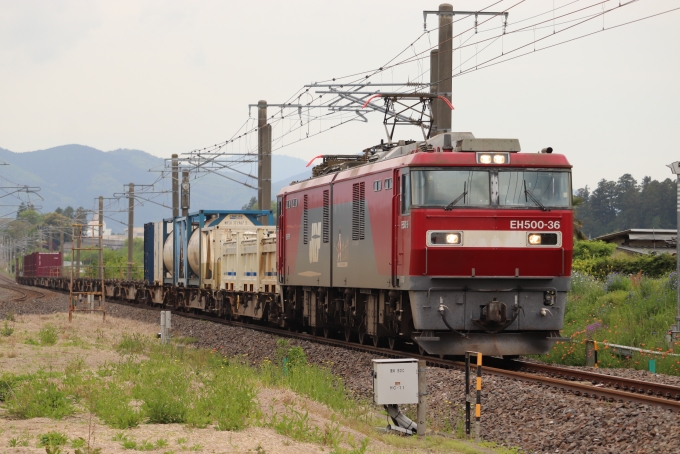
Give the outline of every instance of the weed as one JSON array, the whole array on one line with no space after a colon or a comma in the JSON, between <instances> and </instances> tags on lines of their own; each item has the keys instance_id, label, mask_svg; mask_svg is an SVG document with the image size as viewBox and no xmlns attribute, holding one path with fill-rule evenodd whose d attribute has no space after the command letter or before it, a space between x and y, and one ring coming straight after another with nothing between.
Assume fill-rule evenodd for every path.
<instances>
[{"instance_id":1,"label":"weed","mask_svg":"<svg viewBox=\"0 0 680 454\"><path fill-rule=\"evenodd\" d=\"M187 439L183 437L177 439L176 442L178 445L182 445L187 443Z\"/></svg>"},{"instance_id":2,"label":"weed","mask_svg":"<svg viewBox=\"0 0 680 454\"><path fill-rule=\"evenodd\" d=\"M152 443L148 441L144 440L139 444L138 445L136 449L142 451L150 451L155 449L155 445Z\"/></svg>"},{"instance_id":3,"label":"weed","mask_svg":"<svg viewBox=\"0 0 680 454\"><path fill-rule=\"evenodd\" d=\"M68 438L65 434L57 432L52 431L47 433L38 435L38 447L54 447L65 446L68 442Z\"/></svg>"},{"instance_id":4,"label":"weed","mask_svg":"<svg viewBox=\"0 0 680 454\"><path fill-rule=\"evenodd\" d=\"M15 314L13 311L9 311L5 316L5 319L8 321L15 322L16 320Z\"/></svg>"},{"instance_id":5,"label":"weed","mask_svg":"<svg viewBox=\"0 0 680 454\"><path fill-rule=\"evenodd\" d=\"M85 446L86 442L84 438L80 437L77 438L72 440L71 443L71 447L74 448L81 448Z\"/></svg>"},{"instance_id":6,"label":"weed","mask_svg":"<svg viewBox=\"0 0 680 454\"><path fill-rule=\"evenodd\" d=\"M29 445L29 437L26 435L21 435L23 436L16 438L18 437L11 438L8 443L8 447L28 447Z\"/></svg>"},{"instance_id":7,"label":"weed","mask_svg":"<svg viewBox=\"0 0 680 454\"><path fill-rule=\"evenodd\" d=\"M96 448L86 447L82 449L79 448L75 449L74 454L102 454L102 448Z\"/></svg>"},{"instance_id":8,"label":"weed","mask_svg":"<svg viewBox=\"0 0 680 454\"><path fill-rule=\"evenodd\" d=\"M14 328L10 327L7 320L6 321L5 319L4 326L0 331L0 335L7 337L11 336L14 332Z\"/></svg>"},{"instance_id":9,"label":"weed","mask_svg":"<svg viewBox=\"0 0 680 454\"><path fill-rule=\"evenodd\" d=\"M23 382L14 388L10 397L7 401L7 410L10 414L19 418L26 419L38 417L47 417L55 419L60 419L66 416L73 414L75 410L70 400L65 392L59 389L57 385L46 376L37 376Z\"/></svg>"},{"instance_id":10,"label":"weed","mask_svg":"<svg viewBox=\"0 0 680 454\"><path fill-rule=\"evenodd\" d=\"M113 442L114 441L123 441L128 439L127 435L126 435L122 432L120 432L116 434L112 437Z\"/></svg>"},{"instance_id":11,"label":"weed","mask_svg":"<svg viewBox=\"0 0 680 454\"><path fill-rule=\"evenodd\" d=\"M131 335L125 332L122 339L119 343L116 348L117 351L124 354L140 354L144 352L146 348L147 341L141 334L135 333Z\"/></svg>"},{"instance_id":12,"label":"weed","mask_svg":"<svg viewBox=\"0 0 680 454\"><path fill-rule=\"evenodd\" d=\"M203 448L203 446L199 444L195 444L189 448L191 452L192 451L201 451Z\"/></svg>"},{"instance_id":13,"label":"weed","mask_svg":"<svg viewBox=\"0 0 680 454\"><path fill-rule=\"evenodd\" d=\"M161 439L156 440L155 445L156 448L161 448L169 446L167 440L161 438Z\"/></svg>"},{"instance_id":14,"label":"weed","mask_svg":"<svg viewBox=\"0 0 680 454\"><path fill-rule=\"evenodd\" d=\"M40 340L40 344L44 346L51 346L56 344L58 339L58 332L56 327L50 324L47 324L39 331L38 336Z\"/></svg>"},{"instance_id":15,"label":"weed","mask_svg":"<svg viewBox=\"0 0 680 454\"><path fill-rule=\"evenodd\" d=\"M37 346L41 344L33 338L27 338L24 344L31 345Z\"/></svg>"},{"instance_id":16,"label":"weed","mask_svg":"<svg viewBox=\"0 0 680 454\"><path fill-rule=\"evenodd\" d=\"M122 441L122 447L125 449L137 449L137 444L134 440L128 439L127 438Z\"/></svg>"},{"instance_id":17,"label":"weed","mask_svg":"<svg viewBox=\"0 0 680 454\"><path fill-rule=\"evenodd\" d=\"M290 408L287 409L292 415L284 414L279 417L275 414L272 417L270 426L278 433L298 441L307 442L321 442L323 437L318 428L310 425L308 412L302 413Z\"/></svg>"}]
</instances>

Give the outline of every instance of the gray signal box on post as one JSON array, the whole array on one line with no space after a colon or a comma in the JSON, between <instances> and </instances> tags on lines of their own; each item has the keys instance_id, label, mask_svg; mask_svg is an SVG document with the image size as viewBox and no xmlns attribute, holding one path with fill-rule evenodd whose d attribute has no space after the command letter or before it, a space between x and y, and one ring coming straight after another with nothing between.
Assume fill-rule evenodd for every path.
<instances>
[{"instance_id":1,"label":"gray signal box on post","mask_svg":"<svg viewBox=\"0 0 680 454\"><path fill-rule=\"evenodd\" d=\"M414 359L380 359L372 361L373 365L373 377L374 403L381 405L417 404L419 400L418 391L418 360Z\"/></svg>"}]
</instances>

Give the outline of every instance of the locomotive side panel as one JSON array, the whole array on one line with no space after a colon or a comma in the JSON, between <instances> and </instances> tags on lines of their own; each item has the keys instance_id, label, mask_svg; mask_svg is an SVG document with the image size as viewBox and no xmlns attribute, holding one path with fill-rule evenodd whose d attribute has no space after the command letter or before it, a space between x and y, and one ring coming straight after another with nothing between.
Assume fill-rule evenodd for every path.
<instances>
[{"instance_id":1,"label":"locomotive side panel","mask_svg":"<svg viewBox=\"0 0 680 454\"><path fill-rule=\"evenodd\" d=\"M332 261L333 273L333 287L342 288L383 288L389 286L389 277L385 275L381 276L378 269L374 238L381 233L372 225L368 205L381 203L374 194L372 188L373 176L358 178L340 178L333 186L333 218L332 241L334 256ZM390 258L388 249L386 258Z\"/></svg>"},{"instance_id":2,"label":"locomotive side panel","mask_svg":"<svg viewBox=\"0 0 680 454\"><path fill-rule=\"evenodd\" d=\"M315 286L327 287L331 285L330 272L331 248L330 236L331 210L330 185L323 185L288 194L284 197L285 203L283 209L284 236L279 244L283 243L284 250L283 257L284 262L285 284L297 286Z\"/></svg>"}]
</instances>

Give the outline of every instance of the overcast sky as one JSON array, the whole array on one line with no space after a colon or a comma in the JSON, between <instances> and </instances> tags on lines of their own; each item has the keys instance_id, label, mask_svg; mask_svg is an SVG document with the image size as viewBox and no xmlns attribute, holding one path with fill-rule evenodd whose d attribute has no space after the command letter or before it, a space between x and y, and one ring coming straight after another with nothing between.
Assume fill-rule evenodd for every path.
<instances>
[{"instance_id":1,"label":"overcast sky","mask_svg":"<svg viewBox=\"0 0 680 454\"><path fill-rule=\"evenodd\" d=\"M438 3L406 1L160 1L59 1L0 0L0 147L20 152L76 143L107 150L132 147L164 158L229 139L248 119L248 105L264 98L271 103L284 102L304 84L381 67L420 37L401 58L426 50L437 41L437 31L423 37L423 9L438 9ZM574 166L574 187L593 186L602 178L615 179L627 172L639 180L646 174L660 180L672 175L665 165L680 158L680 10L594 35L453 79L453 130L471 131L478 137L517 137L526 153L548 146L567 155ZM488 11L510 9L508 31L545 20L536 30L509 35L475 57L475 47L454 53L454 67L462 60L464 70L537 38L560 32L538 43L535 49L680 6L679 0L643 0L611 12L564 33L565 21L603 12L602 5L560 19L559 15L599 3L595 0L514 0L500 2ZM274 152L306 159L325 153L355 153L385 138L381 114L371 114L368 123L353 122ZM370 80L379 81L429 80L427 59L385 71ZM469 42L499 33L501 18L481 26L477 38L468 33L453 43ZM334 124L325 120L288 136L289 142ZM478 10L494 1L455 1L455 10ZM420 131L412 126L396 133L399 138L421 139ZM472 18L454 25L454 35L475 25ZM278 124L288 129L301 120L294 117ZM619 6L618 0L604 3L605 10ZM428 29L436 28L436 17L428 18Z\"/></svg>"}]
</instances>

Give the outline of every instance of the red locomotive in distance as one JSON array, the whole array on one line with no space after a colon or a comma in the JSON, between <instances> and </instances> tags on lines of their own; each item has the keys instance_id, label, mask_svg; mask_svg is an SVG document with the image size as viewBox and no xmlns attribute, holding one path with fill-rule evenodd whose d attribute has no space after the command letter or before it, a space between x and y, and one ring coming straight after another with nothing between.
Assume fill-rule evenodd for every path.
<instances>
[{"instance_id":1,"label":"red locomotive in distance","mask_svg":"<svg viewBox=\"0 0 680 454\"><path fill-rule=\"evenodd\" d=\"M281 303L287 323L306 325L325 334L341 330L347 339L357 336L360 342L387 340L393 349L397 341L415 341L423 352L441 355L459 355L471 350L490 355L546 354L559 337L570 282L573 242L571 166L563 155L553 154L550 148L538 153L521 153L518 139L479 139L468 133L444 133L422 142L404 142L374 147L359 155L326 155L309 180L291 184L278 194L277 269Z\"/></svg>"}]
</instances>

